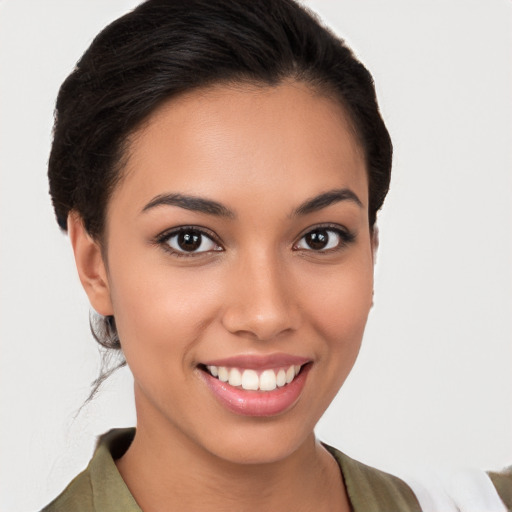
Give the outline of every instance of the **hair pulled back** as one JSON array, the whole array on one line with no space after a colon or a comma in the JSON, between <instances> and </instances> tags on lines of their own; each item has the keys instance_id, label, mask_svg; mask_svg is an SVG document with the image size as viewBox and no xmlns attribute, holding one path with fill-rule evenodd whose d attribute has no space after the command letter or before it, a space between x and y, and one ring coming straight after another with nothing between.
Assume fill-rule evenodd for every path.
<instances>
[{"instance_id":1,"label":"hair pulled back","mask_svg":"<svg viewBox=\"0 0 512 512\"><path fill-rule=\"evenodd\" d=\"M59 226L66 231L68 214L73 210L80 215L89 234L101 243L108 201L121 176L128 138L163 102L183 92L215 84L247 82L272 86L288 79L304 82L338 99L347 110L365 154L369 185L369 221L372 228L389 187L392 153L390 137L379 113L372 77L342 40L323 27L313 14L292 0L148 0L104 29L94 40L61 87L56 104L54 134L48 169L50 192ZM113 318L108 318L93 332L100 343L109 348L120 348Z\"/></svg>"}]
</instances>

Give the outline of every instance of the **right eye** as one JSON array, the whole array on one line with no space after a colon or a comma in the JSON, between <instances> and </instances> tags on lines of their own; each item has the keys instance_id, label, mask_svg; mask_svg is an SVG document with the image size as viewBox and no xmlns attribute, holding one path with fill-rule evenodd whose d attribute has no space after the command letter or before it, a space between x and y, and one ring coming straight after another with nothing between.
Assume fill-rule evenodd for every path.
<instances>
[{"instance_id":1,"label":"right eye","mask_svg":"<svg viewBox=\"0 0 512 512\"><path fill-rule=\"evenodd\" d=\"M221 251L222 249L213 239L201 230L194 228L181 228L181 229L168 233L161 237L160 243L167 245L172 252L185 256L191 256L197 254L216 251Z\"/></svg>"}]
</instances>

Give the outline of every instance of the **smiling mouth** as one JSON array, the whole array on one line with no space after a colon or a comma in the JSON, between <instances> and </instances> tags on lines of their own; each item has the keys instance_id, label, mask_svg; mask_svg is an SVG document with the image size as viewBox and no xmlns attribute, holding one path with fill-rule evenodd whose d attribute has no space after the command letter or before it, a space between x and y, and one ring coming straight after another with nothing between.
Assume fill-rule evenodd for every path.
<instances>
[{"instance_id":1,"label":"smiling mouth","mask_svg":"<svg viewBox=\"0 0 512 512\"><path fill-rule=\"evenodd\" d=\"M235 388L251 391L259 391L266 392L285 387L292 382L301 371L303 365L293 365L272 369L266 369L262 371L232 367L208 365L200 365L201 369L220 381L226 383Z\"/></svg>"}]
</instances>

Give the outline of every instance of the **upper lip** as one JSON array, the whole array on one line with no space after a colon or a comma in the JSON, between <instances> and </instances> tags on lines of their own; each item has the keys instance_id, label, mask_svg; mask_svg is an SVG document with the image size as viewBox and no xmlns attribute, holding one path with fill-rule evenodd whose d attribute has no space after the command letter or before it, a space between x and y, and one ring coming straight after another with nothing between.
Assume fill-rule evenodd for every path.
<instances>
[{"instance_id":1,"label":"upper lip","mask_svg":"<svg viewBox=\"0 0 512 512\"><path fill-rule=\"evenodd\" d=\"M302 365L312 361L309 359L304 357L282 353L273 353L275 354L261 355L249 354L233 356L226 358L205 361L201 364L208 366L234 367L254 370L284 367L295 365Z\"/></svg>"}]
</instances>

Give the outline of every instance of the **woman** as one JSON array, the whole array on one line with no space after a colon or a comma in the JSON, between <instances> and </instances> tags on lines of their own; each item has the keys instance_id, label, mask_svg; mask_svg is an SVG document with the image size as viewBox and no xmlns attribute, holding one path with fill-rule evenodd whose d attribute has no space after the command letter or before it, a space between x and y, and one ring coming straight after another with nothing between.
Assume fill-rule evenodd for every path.
<instances>
[{"instance_id":1,"label":"woman","mask_svg":"<svg viewBox=\"0 0 512 512\"><path fill-rule=\"evenodd\" d=\"M70 233L80 278L94 310L101 315L96 335L100 343L122 351L135 379L137 432L111 434L107 442L118 470L98 452L89 471L80 476L48 510L82 509L109 510L121 501L126 509L160 510L169 508L197 510L208 504L215 511L231 506L350 511L350 502L335 458L314 439L313 428L349 373L357 354L372 300L373 260L377 244L374 220L389 187L391 143L378 112L370 75L348 50L301 8L291 2L149 2L112 24L98 36L61 89L57 103L54 140L49 166L50 189L59 225ZM411 491L397 481L382 490L400 502L416 505ZM104 485L104 479L115 480L114 487ZM96 465L107 477L96 476Z\"/></svg>"},{"instance_id":2,"label":"woman","mask_svg":"<svg viewBox=\"0 0 512 512\"><path fill-rule=\"evenodd\" d=\"M235 6L208 6L209 15L187 5L198 19L209 22L204 35L184 24L161 37L191 34L171 68L174 82L159 82L167 62L164 42L152 40L149 47L136 31L155 30L155 19L164 26L167 9L152 12L150 3L100 37L61 91L50 173L54 202L60 226L69 230L81 279L93 306L105 319L102 342L121 347L135 376L138 423L137 435L115 437L125 453L113 452L120 475L143 510L211 504L214 509L230 503L310 509L361 509L368 494L350 490L350 482L367 482L351 476L350 460L315 443L312 428L348 374L355 358L371 303L373 256L377 243L374 222L389 181L390 145L376 108L368 74L343 48L297 10L295 32L269 29L285 8L274 2L249 17L264 35L257 44L233 23L249 5L237 5L235 16L221 17ZM413 510L418 505L407 486L385 475L370 471L377 500ZM331 76L324 68L335 45L347 63L342 76ZM67 499L89 499L78 487L82 476L54 506ZM322 36L332 45L319 50L311 42ZM299 55L278 47L303 43ZM278 51L278 65L271 67L268 55ZM224 53L212 45L212 40L224 44ZM344 484L332 454L336 456L343 472ZM174 11L172 23L181 21Z\"/></svg>"}]
</instances>

